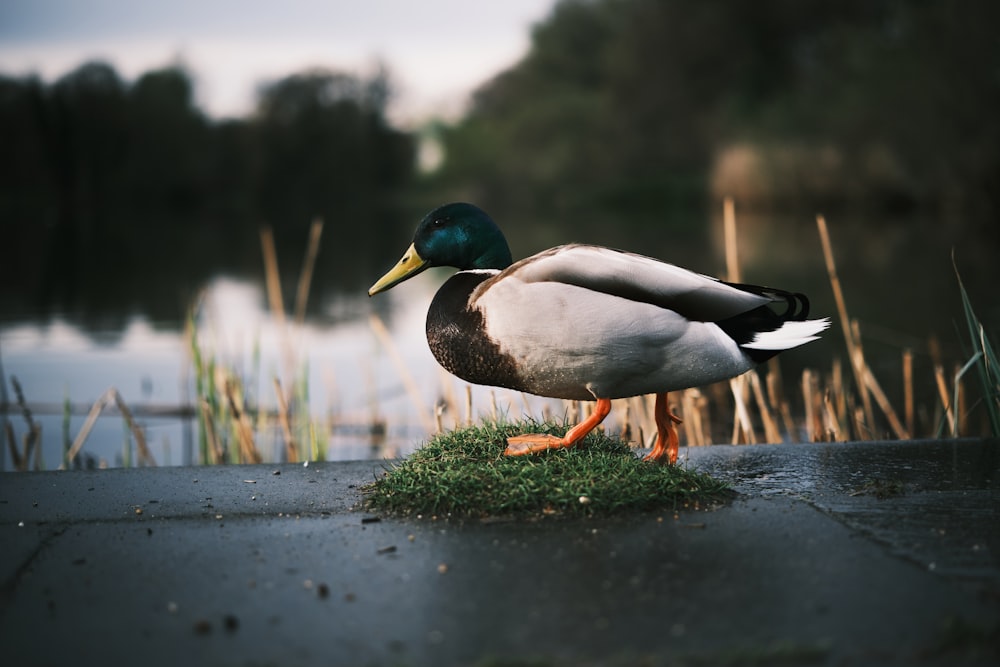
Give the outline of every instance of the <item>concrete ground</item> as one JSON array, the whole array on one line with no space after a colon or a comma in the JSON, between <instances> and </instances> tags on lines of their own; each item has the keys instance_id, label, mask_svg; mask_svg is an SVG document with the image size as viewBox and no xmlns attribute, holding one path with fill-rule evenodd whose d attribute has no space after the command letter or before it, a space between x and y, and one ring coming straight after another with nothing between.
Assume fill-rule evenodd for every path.
<instances>
[{"instance_id":1,"label":"concrete ground","mask_svg":"<svg viewBox=\"0 0 1000 667\"><path fill-rule=\"evenodd\" d=\"M437 517L401 520L359 510L360 486L374 479L386 464L374 462L1 474L0 479L0 659L6 665L437 665L1000 665L1000 442L994 440L756 446L717 446L688 450L686 464L730 481L741 495L726 507L595 519L520 521L460 521Z\"/></svg>"}]
</instances>

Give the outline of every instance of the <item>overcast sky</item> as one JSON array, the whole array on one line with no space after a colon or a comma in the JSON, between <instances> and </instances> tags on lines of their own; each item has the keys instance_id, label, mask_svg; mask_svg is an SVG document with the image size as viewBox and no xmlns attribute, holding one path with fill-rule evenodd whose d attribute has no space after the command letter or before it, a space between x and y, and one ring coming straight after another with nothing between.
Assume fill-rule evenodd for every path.
<instances>
[{"instance_id":1,"label":"overcast sky","mask_svg":"<svg viewBox=\"0 0 1000 667\"><path fill-rule=\"evenodd\" d=\"M417 122L433 114L455 115L472 89L514 63L528 50L531 26L548 16L556 0L47 0L0 0L0 72L9 75L38 74L49 82L91 58L108 61L129 81L146 70L174 63L183 64L194 74L199 105L213 116L241 115L249 110L257 84L312 66L324 66L368 76L380 60L388 66L398 95L390 114L399 122Z\"/></svg>"}]
</instances>

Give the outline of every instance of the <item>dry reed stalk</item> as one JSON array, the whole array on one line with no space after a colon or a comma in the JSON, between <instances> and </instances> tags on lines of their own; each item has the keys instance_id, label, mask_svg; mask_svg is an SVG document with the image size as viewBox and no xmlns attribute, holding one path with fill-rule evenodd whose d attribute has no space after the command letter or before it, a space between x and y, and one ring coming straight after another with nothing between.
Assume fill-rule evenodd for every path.
<instances>
[{"instance_id":1,"label":"dry reed stalk","mask_svg":"<svg viewBox=\"0 0 1000 667\"><path fill-rule=\"evenodd\" d=\"M767 399L772 410L778 411L781 401L782 394L781 379L778 373L771 368L769 368L765 376L765 388Z\"/></svg>"},{"instance_id":2,"label":"dry reed stalk","mask_svg":"<svg viewBox=\"0 0 1000 667\"><path fill-rule=\"evenodd\" d=\"M444 432L444 429L442 421L442 417L445 411L445 406L442 402L435 405L434 413L435 429L435 433L439 434Z\"/></svg>"},{"instance_id":3,"label":"dry reed stalk","mask_svg":"<svg viewBox=\"0 0 1000 667\"><path fill-rule=\"evenodd\" d=\"M92 406L81 428L66 455L66 460L73 461L79 453L97 420L106 405L114 401L135 438L140 461L155 467L156 463L149 449L142 429L136 423L130 410L118 391L114 387L110 387L102 393Z\"/></svg>"},{"instance_id":4,"label":"dry reed stalk","mask_svg":"<svg viewBox=\"0 0 1000 667\"><path fill-rule=\"evenodd\" d=\"M32 412L28 406L21 386L16 376L11 376L11 383L14 389L18 406L24 418L28 428L23 437L24 463L26 468L34 453L34 469L39 471L42 467L41 424L33 419Z\"/></svg>"},{"instance_id":5,"label":"dry reed stalk","mask_svg":"<svg viewBox=\"0 0 1000 667\"><path fill-rule=\"evenodd\" d=\"M738 242L734 201L732 197L724 197L723 204L724 243L725 248L726 276L727 281L737 283L741 282L741 274L738 257ZM730 385L736 404L733 429L731 440L732 444L738 444L742 435L746 444L754 444L755 438L748 412L743 401L745 392L745 375L730 379Z\"/></svg>"},{"instance_id":6,"label":"dry reed stalk","mask_svg":"<svg viewBox=\"0 0 1000 667\"><path fill-rule=\"evenodd\" d=\"M36 428L32 429L24 434L23 439L26 458L30 458L33 453L34 456L34 470L41 470L43 465L42 458L42 452L41 441L42 429L41 424L36 424Z\"/></svg>"},{"instance_id":7,"label":"dry reed stalk","mask_svg":"<svg viewBox=\"0 0 1000 667\"><path fill-rule=\"evenodd\" d=\"M790 442L795 443L800 442L799 434L792 416L789 402L787 400L783 400L780 405L780 412L784 426Z\"/></svg>"},{"instance_id":8,"label":"dry reed stalk","mask_svg":"<svg viewBox=\"0 0 1000 667\"><path fill-rule=\"evenodd\" d=\"M82 426L68 452L66 458L69 461L73 461L79 453L103 408L109 398L111 387L98 398L92 406Z\"/></svg>"},{"instance_id":9,"label":"dry reed stalk","mask_svg":"<svg viewBox=\"0 0 1000 667\"><path fill-rule=\"evenodd\" d=\"M644 399L641 397L631 397L626 400L626 424L623 428L623 432L627 430L627 439L631 442L641 444L643 439L643 428L641 419L641 415L644 410Z\"/></svg>"},{"instance_id":10,"label":"dry reed stalk","mask_svg":"<svg viewBox=\"0 0 1000 667\"><path fill-rule=\"evenodd\" d=\"M447 414L452 422L452 428L459 428L460 422L457 400L455 394L454 385L451 377L444 369L439 367L438 369L440 388L441 386L440 396L434 407L436 433L440 433L444 431L444 415Z\"/></svg>"},{"instance_id":11,"label":"dry reed stalk","mask_svg":"<svg viewBox=\"0 0 1000 667\"><path fill-rule=\"evenodd\" d=\"M276 251L272 229L268 226L263 226L260 231L262 250L265 268L265 279L269 308L276 324L281 342L283 364L286 377L293 377L295 365L294 361L295 357L292 343L288 335L287 321L281 288L281 283Z\"/></svg>"},{"instance_id":12,"label":"dry reed stalk","mask_svg":"<svg viewBox=\"0 0 1000 667\"><path fill-rule=\"evenodd\" d=\"M32 426L24 435L21 444L18 444L13 425L9 420L5 420L5 430L9 451L11 455L14 470L21 472L27 472L31 467L32 454L35 453L35 470L41 470L41 460L39 454L41 447L35 447L35 443L41 440L41 425Z\"/></svg>"},{"instance_id":13,"label":"dry reed stalk","mask_svg":"<svg viewBox=\"0 0 1000 667\"><path fill-rule=\"evenodd\" d=\"M112 388L111 391L115 402L119 410L122 414L132 433L136 443L140 464L144 463L151 466L156 466L156 463L147 445L145 435L143 431L135 422L129 409L121 395L116 389Z\"/></svg>"},{"instance_id":14,"label":"dry reed stalk","mask_svg":"<svg viewBox=\"0 0 1000 667\"><path fill-rule=\"evenodd\" d=\"M737 230L736 225L734 202L732 197L725 197L723 201L723 214L726 264L727 268L727 280L731 282L741 283L741 275L738 258Z\"/></svg>"},{"instance_id":15,"label":"dry reed stalk","mask_svg":"<svg viewBox=\"0 0 1000 667\"><path fill-rule=\"evenodd\" d=\"M770 409L776 412L780 412L780 406L782 402L784 392L782 382L780 363L778 357L773 357L768 361L764 381L764 388Z\"/></svg>"},{"instance_id":16,"label":"dry reed stalk","mask_svg":"<svg viewBox=\"0 0 1000 667\"><path fill-rule=\"evenodd\" d=\"M224 386L224 394L227 400L229 408L233 416L240 452L241 462L262 463L262 458L255 445L253 431L248 418L241 405L241 392L238 392L238 387L235 379L229 378Z\"/></svg>"},{"instance_id":17,"label":"dry reed stalk","mask_svg":"<svg viewBox=\"0 0 1000 667\"><path fill-rule=\"evenodd\" d=\"M384 323L376 314L371 314L370 323L371 328L388 353L401 380L417 411L418 416L424 429L430 433L434 427L433 417L428 411L424 403L419 387L408 370L401 356L396 348Z\"/></svg>"},{"instance_id":18,"label":"dry reed stalk","mask_svg":"<svg viewBox=\"0 0 1000 667\"><path fill-rule=\"evenodd\" d=\"M465 404L466 425L471 426L473 422L473 410L472 389L471 385L467 384L465 386L465 395L466 399Z\"/></svg>"},{"instance_id":19,"label":"dry reed stalk","mask_svg":"<svg viewBox=\"0 0 1000 667\"><path fill-rule=\"evenodd\" d=\"M745 375L737 378L732 378L729 382L735 402L735 408L734 429L732 439L732 444L741 444L740 435L744 444L756 444L757 440L746 403L745 396L746 384Z\"/></svg>"},{"instance_id":20,"label":"dry reed stalk","mask_svg":"<svg viewBox=\"0 0 1000 667\"><path fill-rule=\"evenodd\" d=\"M630 407L630 417L632 436L631 440L640 448L652 443L655 436L650 435L656 433L656 427L653 418L652 408L655 402L655 396L637 396L629 399Z\"/></svg>"},{"instance_id":21,"label":"dry reed stalk","mask_svg":"<svg viewBox=\"0 0 1000 667\"><path fill-rule=\"evenodd\" d=\"M696 389L696 397L695 404L697 408L699 422L702 440L705 445L712 444L711 417L711 405L707 395L700 390L702 389Z\"/></svg>"},{"instance_id":22,"label":"dry reed stalk","mask_svg":"<svg viewBox=\"0 0 1000 667\"><path fill-rule=\"evenodd\" d=\"M285 310L281 290L276 251L272 229L268 226L263 226L260 231L263 257L265 265L265 278L269 304L274 316L283 327L285 320Z\"/></svg>"},{"instance_id":23,"label":"dry reed stalk","mask_svg":"<svg viewBox=\"0 0 1000 667\"><path fill-rule=\"evenodd\" d=\"M701 405L702 393L696 388L683 390L681 403L688 446L703 446L707 445L704 430L704 422L702 418Z\"/></svg>"},{"instance_id":24,"label":"dry reed stalk","mask_svg":"<svg viewBox=\"0 0 1000 667\"><path fill-rule=\"evenodd\" d=\"M563 399L562 402L564 418L570 423L577 423L580 421L579 414L579 403L574 401Z\"/></svg>"},{"instance_id":25,"label":"dry reed stalk","mask_svg":"<svg viewBox=\"0 0 1000 667\"><path fill-rule=\"evenodd\" d=\"M866 420L870 424L874 422L873 412L864 377L864 363L863 354L860 347L860 340L856 340L852 333L842 290L837 272L826 222L824 216L818 214L816 219L828 274L835 300L856 383L857 388L862 400Z\"/></svg>"},{"instance_id":26,"label":"dry reed stalk","mask_svg":"<svg viewBox=\"0 0 1000 667\"><path fill-rule=\"evenodd\" d=\"M908 348L902 352L903 379L904 401L904 410L905 428L911 435L915 433L915 420L914 405L913 382L913 352Z\"/></svg>"},{"instance_id":27,"label":"dry reed stalk","mask_svg":"<svg viewBox=\"0 0 1000 667\"><path fill-rule=\"evenodd\" d=\"M212 410L211 406L207 400L201 399L200 404L200 408L204 421L208 450L212 457L211 464L220 464L224 459L224 453L217 436Z\"/></svg>"},{"instance_id":28,"label":"dry reed stalk","mask_svg":"<svg viewBox=\"0 0 1000 667\"><path fill-rule=\"evenodd\" d=\"M785 400L781 386L781 382L780 373L778 369L778 364L774 363L769 370L765 379L768 398L772 406L780 415L786 432L788 437L791 442L798 442L799 438L791 412L789 402ZM771 362L776 362L778 357L774 357Z\"/></svg>"},{"instance_id":29,"label":"dry reed stalk","mask_svg":"<svg viewBox=\"0 0 1000 667\"><path fill-rule=\"evenodd\" d=\"M838 432L846 435L849 431L849 420L847 414L847 400L844 385L843 370L840 358L834 358L832 365L831 385L829 390L831 397L833 413L838 425Z\"/></svg>"},{"instance_id":30,"label":"dry reed stalk","mask_svg":"<svg viewBox=\"0 0 1000 667\"><path fill-rule=\"evenodd\" d=\"M315 218L311 224L306 253L296 293L295 314L295 322L299 325L304 323L306 309L311 283L319 248L319 244L324 224L323 218Z\"/></svg>"},{"instance_id":31,"label":"dry reed stalk","mask_svg":"<svg viewBox=\"0 0 1000 667\"><path fill-rule=\"evenodd\" d=\"M263 434L265 438L269 432L270 421L267 410L258 408L256 418L252 425L252 430L254 433ZM273 455L276 450L276 445L273 436L271 439L271 447L269 448Z\"/></svg>"},{"instance_id":32,"label":"dry reed stalk","mask_svg":"<svg viewBox=\"0 0 1000 667\"><path fill-rule=\"evenodd\" d=\"M905 440L910 438L910 436L897 415L870 369L869 367L865 366L865 379L867 388L875 398L877 403L889 422L891 427L897 438Z\"/></svg>"},{"instance_id":33,"label":"dry reed stalk","mask_svg":"<svg viewBox=\"0 0 1000 667\"><path fill-rule=\"evenodd\" d=\"M802 378L801 382L805 412L805 422L808 441L812 442L816 442L821 431L821 427L815 406L815 400L814 381L813 372L809 369L804 369L802 373Z\"/></svg>"},{"instance_id":34,"label":"dry reed stalk","mask_svg":"<svg viewBox=\"0 0 1000 667\"><path fill-rule=\"evenodd\" d=\"M866 388L874 398L888 421L897 438L902 439L908 439L909 435L906 431L870 368L864 360L860 345L860 329L858 321L854 320L851 324L851 329L858 343L858 349L860 357L860 367Z\"/></svg>"},{"instance_id":35,"label":"dry reed stalk","mask_svg":"<svg viewBox=\"0 0 1000 667\"><path fill-rule=\"evenodd\" d=\"M13 428L8 421L4 421L11 426L9 441L12 456L15 460L20 459L20 464L15 469L25 471L29 468L33 452L35 460L35 470L41 469L41 425L34 420L30 409L27 404L22 388L16 376L11 376L11 383L15 393L17 404L26 423L28 428L23 438L23 452L18 452L16 440L13 436Z\"/></svg>"},{"instance_id":36,"label":"dry reed stalk","mask_svg":"<svg viewBox=\"0 0 1000 667\"><path fill-rule=\"evenodd\" d=\"M774 376L774 388L775 392L774 396L769 396L769 400L777 396L781 396L783 392L780 361L780 357L774 356L769 359L767 363L767 377ZM767 384L767 380L764 382Z\"/></svg>"},{"instance_id":37,"label":"dry reed stalk","mask_svg":"<svg viewBox=\"0 0 1000 667\"><path fill-rule=\"evenodd\" d=\"M759 376L755 370L751 370L748 374L749 378L749 383L754 395L765 431L765 442L772 443L781 443L781 438L780 431L765 400Z\"/></svg>"},{"instance_id":38,"label":"dry reed stalk","mask_svg":"<svg viewBox=\"0 0 1000 667\"><path fill-rule=\"evenodd\" d=\"M622 439L631 442L632 438L631 413L631 404L628 399L624 399L621 403L621 408L616 412L619 416L619 430Z\"/></svg>"},{"instance_id":39,"label":"dry reed stalk","mask_svg":"<svg viewBox=\"0 0 1000 667\"><path fill-rule=\"evenodd\" d=\"M641 396L634 396L626 399L629 405L630 419L629 418L630 438L630 442L634 443L634 447L641 448L646 446L647 437L650 432L647 425L648 420L652 419L652 402L656 399L651 395L645 395Z\"/></svg>"},{"instance_id":40,"label":"dry reed stalk","mask_svg":"<svg viewBox=\"0 0 1000 667\"><path fill-rule=\"evenodd\" d=\"M835 442L840 440L840 432L836 412L834 407L830 389L827 389L824 393L823 403L824 425L824 440L830 442Z\"/></svg>"},{"instance_id":41,"label":"dry reed stalk","mask_svg":"<svg viewBox=\"0 0 1000 667\"><path fill-rule=\"evenodd\" d=\"M30 430L33 428L35 424L31 411L27 404L22 387L16 376L11 376L11 383L14 390L17 404L26 423Z\"/></svg>"},{"instance_id":42,"label":"dry reed stalk","mask_svg":"<svg viewBox=\"0 0 1000 667\"><path fill-rule=\"evenodd\" d=\"M872 433L865 423L864 419L865 419L863 408L860 406L854 406L853 415L854 413L854 423L857 440L862 440L871 439Z\"/></svg>"},{"instance_id":43,"label":"dry reed stalk","mask_svg":"<svg viewBox=\"0 0 1000 667\"><path fill-rule=\"evenodd\" d=\"M273 381L278 407L278 415L284 436L286 457L288 462L297 462L299 461L297 444L294 437L291 425L291 420L289 412L289 406L282 389L279 377L274 377Z\"/></svg>"},{"instance_id":44,"label":"dry reed stalk","mask_svg":"<svg viewBox=\"0 0 1000 667\"><path fill-rule=\"evenodd\" d=\"M522 417L526 415L531 415L532 409L529 400L529 395L524 392L518 392L521 399L522 413Z\"/></svg>"},{"instance_id":45,"label":"dry reed stalk","mask_svg":"<svg viewBox=\"0 0 1000 667\"><path fill-rule=\"evenodd\" d=\"M4 429L9 451L11 455L12 463L15 470L22 472L27 470L17 444L16 437L11 421L4 419Z\"/></svg>"}]
</instances>

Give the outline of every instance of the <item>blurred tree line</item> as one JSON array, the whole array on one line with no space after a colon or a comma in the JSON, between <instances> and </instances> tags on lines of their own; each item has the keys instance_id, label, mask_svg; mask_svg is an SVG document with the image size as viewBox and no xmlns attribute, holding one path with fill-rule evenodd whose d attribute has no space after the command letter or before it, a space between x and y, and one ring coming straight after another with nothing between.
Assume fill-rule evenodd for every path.
<instances>
[{"instance_id":1,"label":"blurred tree line","mask_svg":"<svg viewBox=\"0 0 1000 667\"><path fill-rule=\"evenodd\" d=\"M198 288L221 271L261 276L262 266L258 227L272 225L289 291L301 265L310 222L317 216L325 218L328 262L319 264L314 282L317 293L337 284L367 285L368 276L378 272L381 231L398 221L401 196L413 176L414 138L390 126L384 115L391 91L384 70L368 80L324 69L299 73L262 87L255 112L243 119L211 121L194 105L192 77L180 66L150 71L128 85L110 65L91 61L46 86L36 78L0 78L0 229L4 249L3 309L7 314L61 312L98 328L113 328L132 311L144 312L157 321L177 322Z\"/></svg>"},{"instance_id":2,"label":"blurred tree line","mask_svg":"<svg viewBox=\"0 0 1000 667\"><path fill-rule=\"evenodd\" d=\"M272 224L288 283L296 276L311 218L322 215L327 223L312 304L335 287L360 291L395 258L421 211L447 200L464 199L483 205L505 227L517 255L571 239L631 247L677 261L706 245L708 212L717 212L721 195L737 195L739 211L794 213L808 227L814 213L867 215L868 244L891 219L929 216L949 227L947 244L969 243L991 267L1000 241L1000 55L995 30L1000 23L1000 3L984 0L757 0L562 0L534 30L524 59L479 88L463 118L431 127L445 158L432 174L416 173L417 135L391 127L384 114L392 92L385 71L368 80L322 69L296 74L263 87L255 112L243 119L212 121L195 107L189 73L175 66L147 73L129 85L110 66L90 62L47 86L35 78L0 78L0 231L5 241L3 303L49 304L82 319L102 312L101 299L124 301L158 319L174 319L184 306L176 301L221 270L260 276L259 224ZM774 247L769 256L795 256L795 249ZM918 251L898 243L890 251L914 254ZM688 256L687 263L706 271L707 265ZM928 228L913 229L913 237L932 234Z\"/></svg>"},{"instance_id":3,"label":"blurred tree line","mask_svg":"<svg viewBox=\"0 0 1000 667\"><path fill-rule=\"evenodd\" d=\"M703 234L706 202L715 208L721 195L736 195L742 212L803 209L807 225L815 212L862 208L885 216L931 212L988 239L997 250L1000 207L1000 50L995 28L1000 24L1000 3L984 0L957 3L944 0L769 0L726 2L720 0L564 0L533 32L531 50L521 62L481 87L461 123L438 128L446 159L437 181L450 197L477 200L504 220L525 221L523 234L543 234L535 220L568 221L594 238L610 227L640 235L667 220L675 235Z\"/></svg>"}]
</instances>

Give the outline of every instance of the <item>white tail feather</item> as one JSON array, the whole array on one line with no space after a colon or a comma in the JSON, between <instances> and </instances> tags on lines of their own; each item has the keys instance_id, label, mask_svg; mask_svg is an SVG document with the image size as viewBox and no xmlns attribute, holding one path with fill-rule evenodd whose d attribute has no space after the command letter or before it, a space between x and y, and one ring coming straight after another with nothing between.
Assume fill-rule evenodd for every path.
<instances>
[{"instance_id":1,"label":"white tail feather","mask_svg":"<svg viewBox=\"0 0 1000 667\"><path fill-rule=\"evenodd\" d=\"M757 333L752 341L741 346L748 349L767 350L784 350L796 347L817 339L819 334L830 326L829 318L801 321L788 321L776 330Z\"/></svg>"}]
</instances>

